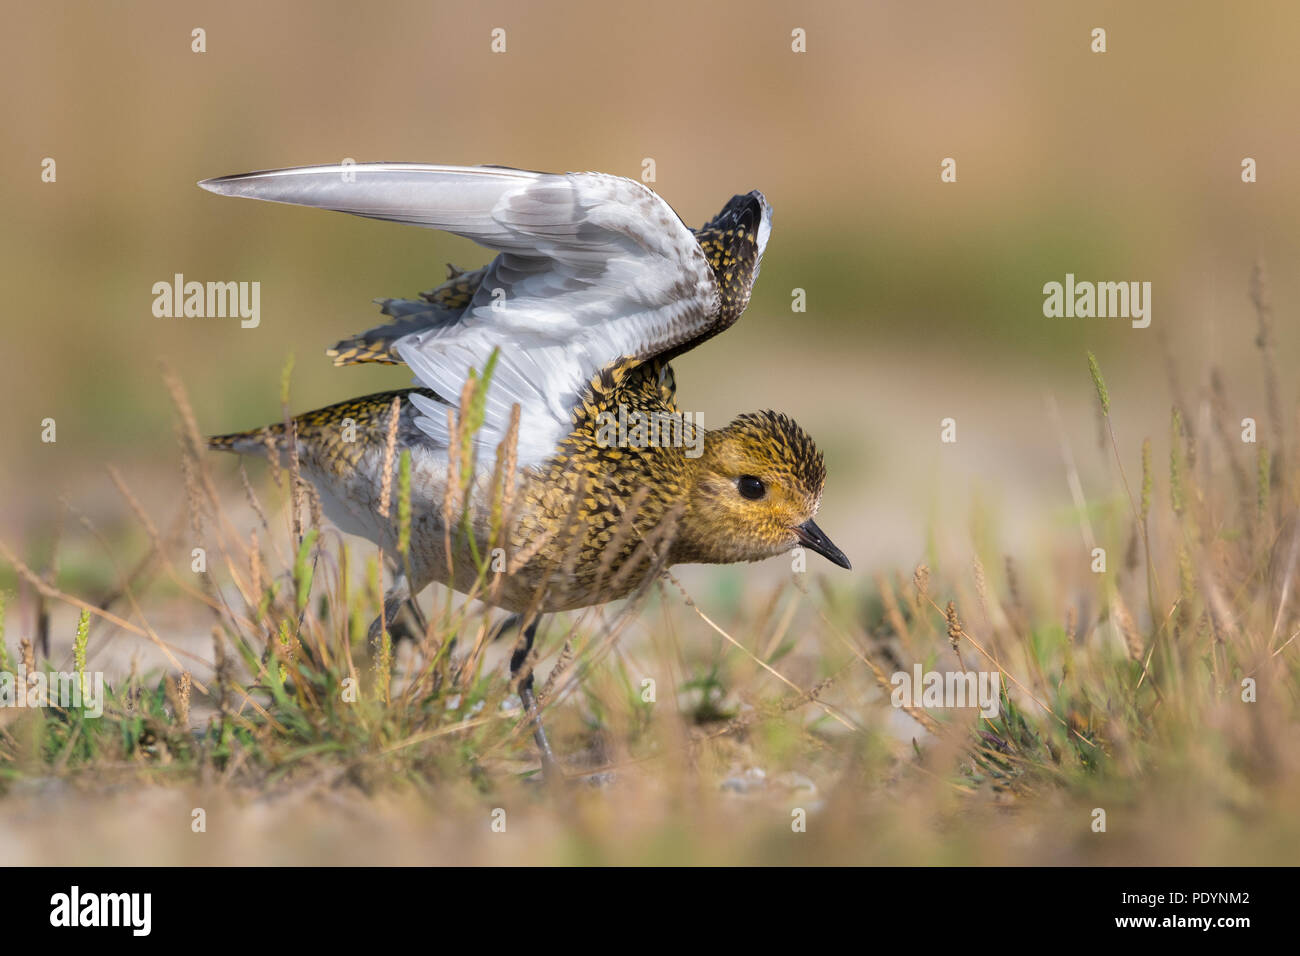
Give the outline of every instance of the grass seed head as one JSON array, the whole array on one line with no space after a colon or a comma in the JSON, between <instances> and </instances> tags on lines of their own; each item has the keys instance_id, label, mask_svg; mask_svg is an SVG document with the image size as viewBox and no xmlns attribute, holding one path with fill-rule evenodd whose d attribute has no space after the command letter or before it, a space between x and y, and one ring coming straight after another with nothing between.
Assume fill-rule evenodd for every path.
<instances>
[{"instance_id":1,"label":"grass seed head","mask_svg":"<svg viewBox=\"0 0 1300 956\"><path fill-rule=\"evenodd\" d=\"M1109 416L1109 399L1108 392L1097 361L1095 356L1090 350L1087 354L1090 373L1104 415Z\"/></svg>"}]
</instances>

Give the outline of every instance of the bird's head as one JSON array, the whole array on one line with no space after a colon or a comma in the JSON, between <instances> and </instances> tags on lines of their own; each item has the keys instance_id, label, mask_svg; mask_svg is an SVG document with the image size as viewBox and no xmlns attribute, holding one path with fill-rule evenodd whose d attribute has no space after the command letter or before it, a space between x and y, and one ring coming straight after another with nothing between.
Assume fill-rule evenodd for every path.
<instances>
[{"instance_id":1,"label":"bird's head","mask_svg":"<svg viewBox=\"0 0 1300 956\"><path fill-rule=\"evenodd\" d=\"M680 525L673 560L680 562L725 563L760 560L802 546L819 553L841 567L850 568L849 560L812 521L819 505L826 474L823 457L807 434L790 417L768 410L740 416L724 428L706 433L702 455L693 460L693 477L687 509Z\"/></svg>"}]
</instances>

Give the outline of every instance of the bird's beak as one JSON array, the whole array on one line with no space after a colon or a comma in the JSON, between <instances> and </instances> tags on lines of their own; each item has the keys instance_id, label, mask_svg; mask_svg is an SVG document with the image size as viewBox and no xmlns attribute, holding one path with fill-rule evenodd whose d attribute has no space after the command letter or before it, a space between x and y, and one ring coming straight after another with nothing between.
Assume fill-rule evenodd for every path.
<instances>
[{"instance_id":1,"label":"bird's beak","mask_svg":"<svg viewBox=\"0 0 1300 956\"><path fill-rule=\"evenodd\" d=\"M849 560L839 548L838 549L811 519L793 529L802 545L825 557L833 563L843 568L851 570L851 565Z\"/></svg>"}]
</instances>

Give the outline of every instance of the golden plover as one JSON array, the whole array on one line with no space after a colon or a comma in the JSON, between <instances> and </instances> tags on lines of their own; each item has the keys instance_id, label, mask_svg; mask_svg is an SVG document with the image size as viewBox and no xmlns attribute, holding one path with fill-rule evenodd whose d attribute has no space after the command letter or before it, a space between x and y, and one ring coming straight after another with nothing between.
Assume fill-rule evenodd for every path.
<instances>
[{"instance_id":1,"label":"golden plover","mask_svg":"<svg viewBox=\"0 0 1300 956\"><path fill-rule=\"evenodd\" d=\"M709 430L678 409L670 360L734 324L747 305L771 228L771 208L759 191L736 196L703 228L691 231L662 198L639 182L600 173L546 174L500 167L462 167L385 163L295 168L222 177L199 184L214 193L322 208L452 232L499 253L475 272L452 269L447 283L413 300L381 300L388 322L332 348L336 364L404 363L415 373L417 387L355 399L301 415L292 422L302 475L313 484L331 521L395 554L400 531L395 508L385 517L380 506L386 462L395 489L397 462L386 452L393 401L398 400L396 448L411 458L409 548L384 602L387 619L435 580L523 616L525 627L510 664L547 766L553 765L533 698L531 667L524 669L541 613L581 608L625 597L670 564L752 562L803 546L848 569L850 562L814 523L825 481L824 458L804 431L787 416L769 411L742 415L721 429ZM459 488L459 509L448 528L448 477L467 474L454 429L466 381L492 367L469 457L481 461ZM283 423L211 439L211 448L256 454L289 452ZM492 553L504 559L488 572Z\"/></svg>"}]
</instances>

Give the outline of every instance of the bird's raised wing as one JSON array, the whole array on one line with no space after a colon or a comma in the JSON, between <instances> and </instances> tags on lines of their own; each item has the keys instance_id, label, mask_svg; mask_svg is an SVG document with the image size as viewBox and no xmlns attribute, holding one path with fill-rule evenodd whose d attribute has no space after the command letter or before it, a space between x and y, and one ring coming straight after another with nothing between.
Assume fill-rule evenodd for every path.
<instances>
[{"instance_id":1,"label":"bird's raised wing","mask_svg":"<svg viewBox=\"0 0 1300 956\"><path fill-rule=\"evenodd\" d=\"M396 340L393 347L422 383L450 403L457 401L470 368L482 370L494 349L501 349L479 440L494 446L506 433L513 403L521 405L519 460L526 465L550 457L571 426L571 410L596 373L621 358L647 359L662 354L677 354L726 326L739 314L713 259L667 203L639 182L599 173L547 174L496 167L461 167L407 164L352 164L259 172L205 181L202 187L220 194L317 207L449 231L498 252L465 310ZM447 443L446 405L418 396L419 425L436 442ZM761 228L750 227L748 243L756 251L747 264L755 275L768 229L768 208L760 195L751 194L761 206Z\"/></svg>"}]
</instances>

